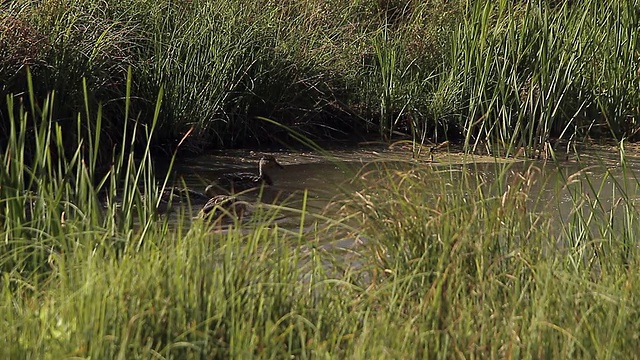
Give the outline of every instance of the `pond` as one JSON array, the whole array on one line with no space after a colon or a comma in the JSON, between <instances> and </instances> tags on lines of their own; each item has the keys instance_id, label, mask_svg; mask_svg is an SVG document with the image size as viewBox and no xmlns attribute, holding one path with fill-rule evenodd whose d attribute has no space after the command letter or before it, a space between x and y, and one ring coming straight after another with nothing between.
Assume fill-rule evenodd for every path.
<instances>
[{"instance_id":1,"label":"pond","mask_svg":"<svg viewBox=\"0 0 640 360\"><path fill-rule=\"evenodd\" d=\"M274 155L283 168L274 170L269 173L275 185L263 190L261 203L283 204L292 209L301 208L306 190L306 209L310 215L320 213L333 198L346 196L357 191L375 191L376 179L392 171L419 171L420 176L429 176L428 181L434 183L433 188L423 190L441 197L442 182L450 182L453 187L466 186L469 191L487 191L489 196L501 196L506 189L525 177L534 181L527 189L527 202L530 210L552 212L564 220L576 215L576 209L582 209L587 212L597 212L600 217L609 214L613 222L617 210L613 210L623 198L635 203L638 192L638 182L634 173L640 169L640 156L626 156L626 165L621 167L619 154L616 148L601 146L581 147L580 152L558 162L541 160L504 159L487 156L473 156L465 155L455 149L440 149L434 156L433 161L424 154L417 160L413 159L410 152L405 149L392 149L384 145L370 145L348 148L334 149L321 152L289 151L257 152L246 150L218 151L202 156L177 160L172 175L191 189L202 190L220 175L231 172L257 172L257 163L262 154ZM290 211L281 224L295 228L299 225L299 214ZM362 174L375 171L385 169L363 180ZM351 239L341 245L349 246L356 239ZM258 194L247 194L248 198L254 200Z\"/></svg>"}]
</instances>

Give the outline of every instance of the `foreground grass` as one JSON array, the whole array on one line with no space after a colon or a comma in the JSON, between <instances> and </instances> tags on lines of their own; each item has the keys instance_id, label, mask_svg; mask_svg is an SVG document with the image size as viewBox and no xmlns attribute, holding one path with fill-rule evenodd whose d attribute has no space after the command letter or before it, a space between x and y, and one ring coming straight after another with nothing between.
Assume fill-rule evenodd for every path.
<instances>
[{"instance_id":1,"label":"foreground grass","mask_svg":"<svg viewBox=\"0 0 640 360\"><path fill-rule=\"evenodd\" d=\"M349 206L356 206L363 216L363 226L374 240L369 243L368 262L376 262L377 280L368 289L369 299L377 305L373 323L366 327L360 345L376 357L387 352L404 357L467 357L598 358L635 356L638 319L636 288L638 248L632 235L637 231L636 211L627 198L609 199L577 190L591 180L576 175L575 183L560 185L574 192L572 216L564 220L546 206L543 213L534 212L549 199L528 199L539 172L534 168L512 175L506 166L493 185L477 184L477 179L463 175L444 175L444 183L435 186L435 197L424 190L434 187L433 175L423 169L400 174L371 191L361 193ZM600 209L599 201L616 203L611 209ZM468 182L461 189L450 185ZM628 220L611 220L615 214Z\"/></svg>"},{"instance_id":2,"label":"foreground grass","mask_svg":"<svg viewBox=\"0 0 640 360\"><path fill-rule=\"evenodd\" d=\"M268 220L278 209L257 214L255 223L239 224L222 233L199 221L189 222L186 217L171 226L160 218L142 216L137 226L122 228L88 219L51 217L23 222L21 236L6 226L3 231L2 285L0 333L5 357L16 358L248 358L322 357L333 358L420 358L427 357L632 358L637 355L640 323L638 279L637 212L627 196L610 198L584 190L593 180L577 174L562 185L576 202L569 218L561 219L552 211L537 212L546 199L527 199L539 174L534 167L521 172L504 165L492 184L480 183L468 172L444 171L424 165L405 171L379 169L364 175L362 189L333 204L326 223L304 228L283 229ZM350 250L331 250L323 245L342 235L361 239L361 244ZM30 266L18 260L31 257ZM1 201L6 210L11 200ZM5 222L12 220L6 211ZM614 204L601 209L602 203Z\"/></svg>"},{"instance_id":3,"label":"foreground grass","mask_svg":"<svg viewBox=\"0 0 640 360\"><path fill-rule=\"evenodd\" d=\"M550 231L550 219L521 210L523 193L512 191L499 198L455 189L437 200L412 190L412 186L425 186L415 179L424 169L402 175L403 185L391 181L377 189L381 193L347 201L348 207L361 206L367 237L365 244L348 257L340 258L316 247L324 235L317 231L300 236L268 224L256 226L245 232L212 233L200 224L169 230L155 222L145 231L114 235L98 228L86 231L69 222L51 240L73 244L65 251L50 251L44 270L30 276L9 268L2 272L3 354L12 357L58 358L71 356L108 358L157 357L164 358L215 357L305 357L410 358L430 356L444 358L472 355L483 357L634 357L638 350L637 246L614 237L571 245L568 235L558 237ZM120 253L113 250L113 241L132 245ZM355 259L361 266L348 266Z\"/></svg>"},{"instance_id":4,"label":"foreground grass","mask_svg":"<svg viewBox=\"0 0 640 360\"><path fill-rule=\"evenodd\" d=\"M638 214L634 201L639 183L628 166L624 142L620 143L619 169L608 171L598 180L584 171L562 175L558 183L542 185L559 190L550 197L534 196L537 184L545 181L538 169L496 164L495 180L486 183L472 165L448 169L423 163L402 169L379 166L354 180L360 189L330 203L326 212L296 226L283 228L275 220L285 208L273 207L257 211L251 222L234 224L226 232L180 213L172 223L155 212L162 189L170 180L156 179L150 149L162 103L161 91L150 126L137 122L124 128L125 140L110 152L112 166L105 172L98 171L102 119L100 108L93 113L85 91L86 112L77 116L75 127L89 129L93 137L72 137L76 151L65 157L63 128L53 119L54 107L51 98L32 108L8 100L11 117L0 169L0 328L1 354L8 358L293 358L420 358L424 357L635 358L639 350ZM567 214L544 205L554 199L570 199L570 210ZM347 238L354 241L353 249L336 249L326 244ZM141 158L128 151L132 142L144 138ZM33 160L25 161L26 147L33 151ZM129 73L126 92L130 95L133 77ZM24 128L34 119L32 137ZM129 113L130 96L125 99L125 113ZM612 182L616 191L601 191ZM304 202L298 212L307 215Z\"/></svg>"}]
</instances>

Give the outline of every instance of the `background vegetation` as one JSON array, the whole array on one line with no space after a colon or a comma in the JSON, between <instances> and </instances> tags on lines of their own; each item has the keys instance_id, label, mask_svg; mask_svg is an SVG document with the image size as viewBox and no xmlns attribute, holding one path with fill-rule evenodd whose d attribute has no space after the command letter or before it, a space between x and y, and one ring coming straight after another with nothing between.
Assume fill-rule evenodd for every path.
<instances>
[{"instance_id":1,"label":"background vegetation","mask_svg":"<svg viewBox=\"0 0 640 360\"><path fill-rule=\"evenodd\" d=\"M47 93L56 90L54 119L66 129L74 129L75 115L83 109L83 86L87 87L92 109L102 104L105 149L122 137L122 129L134 119L150 122L159 90L164 88L164 98L153 148L171 151L189 128L195 128L184 148L197 152L210 147L265 145L286 141L287 133L256 118L264 116L319 138L344 138L374 134L386 139L400 131L422 141L464 140L467 147L489 141L491 145L536 147L551 137L583 139L587 136L633 137L638 131L640 74L638 2L633 0L539 1L296 1L220 1L204 0L148 1L43 0L3 2L0 8L0 102L11 96L25 102L27 67L33 73L35 98L41 101ZM125 77L131 66L134 80L129 118L124 117ZM3 103L0 107L0 132L8 134L8 109Z\"/></svg>"}]
</instances>

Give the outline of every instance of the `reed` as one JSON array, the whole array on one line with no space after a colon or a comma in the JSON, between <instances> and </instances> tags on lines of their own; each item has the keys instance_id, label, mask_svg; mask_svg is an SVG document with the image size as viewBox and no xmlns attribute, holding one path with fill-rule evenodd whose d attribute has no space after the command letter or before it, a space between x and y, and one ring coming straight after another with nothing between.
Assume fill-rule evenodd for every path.
<instances>
[{"instance_id":1,"label":"reed","mask_svg":"<svg viewBox=\"0 0 640 360\"><path fill-rule=\"evenodd\" d=\"M483 141L511 155L522 146L529 156L540 151L552 137L578 141L588 136L633 137L637 132L638 74L637 5L635 1L592 0L580 2L537 1L533 2L477 1L472 3L439 1L363 3L339 2L329 7L322 1L281 3L265 1L251 3L210 1L108 2L85 1L80 3L63 0L38 3L3 3L2 8L0 47L6 55L0 62L3 95L27 93L26 68L30 67L39 104L52 89L56 92L53 118L74 128L73 118L84 106L85 78L91 111L102 105L103 128L110 133L110 140L102 139L107 150L123 136L127 68L133 67L136 97L128 105L148 125L153 117L156 95L164 89L164 110L160 115L152 148L171 153L186 132L192 130L182 149L198 152L210 146L235 146L282 141L286 134L254 118L268 117L307 134L332 137L342 131L351 134L376 129L383 139L406 134L418 142L462 139L471 152ZM2 106L3 122L9 117Z\"/></svg>"},{"instance_id":2,"label":"reed","mask_svg":"<svg viewBox=\"0 0 640 360\"><path fill-rule=\"evenodd\" d=\"M50 155L60 145L60 127L48 116L53 110L45 102L37 116L19 104L3 157L0 209L2 213L0 264L2 356L54 358L66 357L123 358L141 357L220 358L344 357L377 358L391 355L402 358L469 356L486 357L633 357L637 352L637 247L634 243L639 224L633 199L639 184L628 166L624 143L620 143L619 166L595 177L586 170L572 174L560 167L557 183L545 184L540 168L522 163L449 166L413 162L390 168L382 163L366 167L354 180L359 190L338 198L324 214L310 211L304 199L293 207L260 205L249 222L235 222L225 229L190 218L189 211L180 212L172 224L154 211L165 180L156 181L149 150L141 159L131 155L125 142L113 151L113 164L108 174L95 182L95 148L101 145L99 125L91 139L80 138L72 158ZM35 163L21 163L27 138L23 131L27 120L35 122ZM132 142L143 131L148 149L156 128L137 125L122 130ZM284 211L301 213L300 223L287 228L276 221ZM87 111L76 118L80 128L85 121L100 125L100 112ZM345 237L361 243L349 250L326 246ZM550 206L554 199L571 199L567 212ZM603 190L613 183L614 192ZM156 104L161 108L162 92Z\"/></svg>"},{"instance_id":3,"label":"reed","mask_svg":"<svg viewBox=\"0 0 640 360\"><path fill-rule=\"evenodd\" d=\"M197 152L211 146L226 147L280 141L273 136L287 136L262 122L254 120L256 116L268 117L311 135L334 136L341 131L353 132L380 125L390 128L384 134L409 130L406 119L411 118L418 129L431 127L420 124L423 113L434 121L425 105L424 89L433 85L423 77L434 70L446 48L437 34L446 35L455 25L460 6L442 0L425 4L411 2L404 5L367 4L344 1L329 6L323 1L280 3L269 2L174 1L76 2L63 0L38 3L2 3L0 47L9 55L0 60L0 73L3 77L2 95L28 93L25 84L27 65L36 80L35 93L40 103L52 88L57 92L54 118L73 127L73 118L83 107L83 78L86 79L91 110L102 104L103 127L111 136L102 140L107 151L122 138L124 118L127 68L133 68L135 95L128 106L146 124L153 118L155 100L160 88L164 90L164 110L160 115L152 149L172 153L176 144L189 129L194 129L181 149ZM3 123L8 119L3 105ZM443 21L430 22L435 15ZM396 60L389 62L393 53Z\"/></svg>"},{"instance_id":4,"label":"reed","mask_svg":"<svg viewBox=\"0 0 640 360\"><path fill-rule=\"evenodd\" d=\"M446 85L459 88L458 109L462 110L459 125L465 135L465 145L475 148L481 140L500 145L508 155L521 146L530 154L541 150L551 137L560 137L570 140L579 140L589 136L610 136L618 139L635 134L635 130L629 130L638 115L637 110L627 99L637 97L637 91L629 88L629 84L637 81L637 65L629 53L638 50L638 42L631 29L638 25L637 4L633 1L612 2L608 1L562 2L558 4L544 1L515 4L505 1L493 2L475 2L468 7L468 17L453 38L450 70L456 81L447 80ZM630 57L618 57L618 49ZM624 92L624 96L616 95L619 88ZM615 91L603 91L602 85Z\"/></svg>"},{"instance_id":5,"label":"reed","mask_svg":"<svg viewBox=\"0 0 640 360\"><path fill-rule=\"evenodd\" d=\"M631 356L637 348L629 338L638 335L627 326L637 317L631 282L638 276L629 264L637 261L637 246L629 246L629 236L638 230L631 192L637 191L638 183L618 173L606 172L603 178L595 178L586 172L572 174L551 194L530 198L541 179L535 166L495 165L496 181L480 179L476 173L487 171L473 164L461 168L409 166L403 171L382 167L363 175L377 185L364 187L346 206L347 213L358 212L366 242L367 306L376 310L369 311L352 352L357 357L374 357L382 353L403 357L428 357L447 358L454 356L501 357L586 357ZM549 205L549 200L569 195L573 201L568 215ZM614 192L602 192L615 179Z\"/></svg>"},{"instance_id":6,"label":"reed","mask_svg":"<svg viewBox=\"0 0 640 360\"><path fill-rule=\"evenodd\" d=\"M348 304L336 293L325 290L339 284L327 278L322 252L308 247L318 234L308 232L303 216L298 231L280 228L274 223L284 206L259 207L249 224L250 231L244 231L238 221L223 233L200 220L192 221L188 211L178 213L178 222L171 225L155 211L167 179L157 182L149 149L156 128L137 124L122 130L128 141L136 141L138 131L144 132L147 148L141 159L127 150L131 144L124 143L112 153L113 163L104 178L94 179L97 153L101 139L101 112L77 114L78 127L97 125L92 138L78 138L77 150L68 160L62 152L53 156L51 150L63 147L61 127L50 118L52 100L31 109L16 104L20 118L11 118L13 126L3 156L0 204L3 241L0 245L0 263L3 319L1 323L3 340L14 344L2 349L3 356L53 358L64 356L127 358L138 356L192 357L207 354L212 357L283 356L306 353L314 340L332 352L354 328L351 324L338 331L330 327L348 313ZM34 144L28 144L25 128L30 121L35 122ZM33 148L35 162L23 161L26 146ZM162 101L162 91L157 100L156 120ZM127 92L129 98L132 80L130 71ZM350 285L345 282L341 293L350 291ZM304 200L299 212L307 211Z\"/></svg>"},{"instance_id":7,"label":"reed","mask_svg":"<svg viewBox=\"0 0 640 360\"><path fill-rule=\"evenodd\" d=\"M2 3L2 26L12 25L29 38L29 54L47 53L46 63L32 61L29 72L4 61L0 73L18 77L5 84L0 176L0 319L1 354L7 358L248 358L420 358L429 357L634 358L638 352L638 213L635 201L639 183L628 160L625 141L619 142L619 165L599 164L603 176L595 176L586 168L571 173L559 166L556 183L546 183L538 164L474 164L445 166L414 161L400 166L370 165L353 181L358 189L335 200L324 213L308 209L305 197L299 205L259 207L250 222L236 221L225 229L190 218L190 211L181 208L174 223L157 212L161 193L171 180L155 178L153 146L173 137L182 140L171 147L173 156L193 135L219 136L218 143L229 144L273 128L318 150L303 130L254 115L314 119L340 100L347 110L386 114L381 133L391 135L408 125L416 140L433 131L461 131L470 149L485 139L510 154L520 145L530 153L554 135L575 139L597 133L632 136L637 115L637 34L637 4L631 1L537 2L473 2L459 19L457 6L440 22L449 41L412 43L405 34L434 35L428 3L384 7L348 2L329 8L322 1L284 4L200 1L95 3L85 2ZM288 227L276 221L285 211L301 214L299 223ZM326 245L347 238L357 246L338 250ZM421 58L432 43L445 44ZM6 14L32 23L8 22ZM7 46L6 32L0 32L0 46Z\"/></svg>"}]
</instances>

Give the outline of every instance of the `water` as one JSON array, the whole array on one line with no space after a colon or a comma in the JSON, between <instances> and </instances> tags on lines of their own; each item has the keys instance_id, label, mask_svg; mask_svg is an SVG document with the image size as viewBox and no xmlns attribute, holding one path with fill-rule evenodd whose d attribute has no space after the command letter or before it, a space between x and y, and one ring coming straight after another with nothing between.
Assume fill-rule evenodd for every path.
<instances>
[{"instance_id":1,"label":"water","mask_svg":"<svg viewBox=\"0 0 640 360\"><path fill-rule=\"evenodd\" d=\"M469 192L481 188L493 193L488 195L499 196L509 187L531 180L531 185L526 188L528 206L533 211L549 211L557 213L558 219L567 219L576 214L576 208L582 208L589 212L600 212L600 216L608 214L613 218L612 210L623 196L635 202L638 197L638 183L635 179L635 173L640 167L640 157L627 156L628 165L625 170L620 166L618 153L614 150L601 147L596 149L583 149L578 157L573 153L570 159L556 162L538 160L534 161L507 160L488 157L471 157L452 152L441 151L435 155L435 162L431 162L428 156L423 156L417 160L412 159L410 152L379 145L327 151L323 153L292 151L270 152L285 169L275 169L269 173L275 185L265 189L261 196L261 203L270 203L284 205L293 209L300 208L306 195L305 205L309 214L323 213L328 203L333 199L360 191L375 191L377 176L367 176L365 181L353 181L368 172L382 167L399 171L422 169L421 176L430 176L429 181L450 181L454 187L461 186L463 177ZM262 153L250 151L235 150L222 152L177 161L172 174L191 189L202 190L221 174L232 172L257 172L257 163ZM283 224L288 224L293 228L299 226L299 213L287 212ZM341 246L350 247L359 240L348 237L340 242ZM443 187L434 184L433 188L424 191L432 191L434 196L443 196L436 192ZM582 204L576 206L575 202L579 193ZM248 194L249 198L254 199L259 194Z\"/></svg>"}]
</instances>

